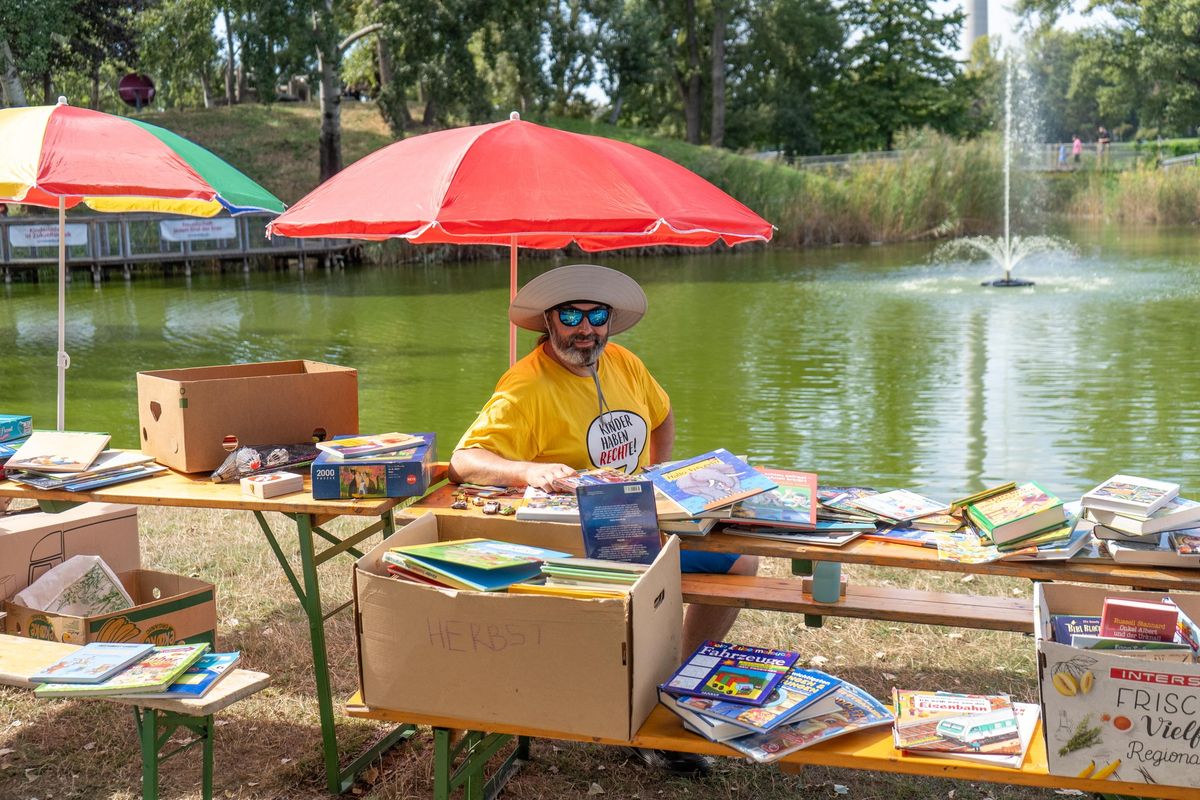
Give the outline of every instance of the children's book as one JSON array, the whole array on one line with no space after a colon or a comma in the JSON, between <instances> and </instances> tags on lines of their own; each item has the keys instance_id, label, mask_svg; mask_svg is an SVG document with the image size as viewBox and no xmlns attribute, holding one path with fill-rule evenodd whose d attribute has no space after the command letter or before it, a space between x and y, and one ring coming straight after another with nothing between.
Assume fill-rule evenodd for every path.
<instances>
[{"instance_id":1,"label":"children's book","mask_svg":"<svg viewBox=\"0 0 1200 800\"><path fill-rule=\"evenodd\" d=\"M1143 516L1149 516L1164 506L1179 494L1179 483L1165 482L1118 474L1083 495L1081 501L1083 507L1091 509L1100 509Z\"/></svg>"},{"instance_id":2,"label":"children's book","mask_svg":"<svg viewBox=\"0 0 1200 800\"><path fill-rule=\"evenodd\" d=\"M872 532L866 532L861 535L863 539L936 549L938 545L938 540L944 532L923 530L913 527L896 526Z\"/></svg>"},{"instance_id":3,"label":"children's book","mask_svg":"<svg viewBox=\"0 0 1200 800\"><path fill-rule=\"evenodd\" d=\"M99 683L111 677L147 654L154 649L154 645L149 643L91 642L29 677L29 681L36 683Z\"/></svg>"},{"instance_id":4,"label":"children's book","mask_svg":"<svg viewBox=\"0 0 1200 800\"><path fill-rule=\"evenodd\" d=\"M108 444L111 437L107 434L95 433L34 431L6 464L6 470L30 469L42 472L82 472L88 469Z\"/></svg>"},{"instance_id":5,"label":"children's book","mask_svg":"<svg viewBox=\"0 0 1200 800\"><path fill-rule=\"evenodd\" d=\"M394 564L455 588L482 591L498 591L520 581L524 581L539 576L541 559L553 557L568 557L570 553L486 539L467 539L392 548L382 556L384 563Z\"/></svg>"},{"instance_id":6,"label":"children's book","mask_svg":"<svg viewBox=\"0 0 1200 800\"><path fill-rule=\"evenodd\" d=\"M743 727L747 731L766 732L783 724L839 711L833 695L842 680L817 670L792 667L762 706L752 706L720 700L690 696L679 698L678 703L704 716Z\"/></svg>"},{"instance_id":7,"label":"children's book","mask_svg":"<svg viewBox=\"0 0 1200 800\"><path fill-rule=\"evenodd\" d=\"M964 526L963 518L949 513L937 513L917 518L908 523L913 528L926 531L953 532L960 530Z\"/></svg>"},{"instance_id":8,"label":"children's book","mask_svg":"<svg viewBox=\"0 0 1200 800\"><path fill-rule=\"evenodd\" d=\"M579 507L575 492L547 492L531 486L525 489L523 502L516 510L516 518L521 520L548 521L575 523L579 522Z\"/></svg>"},{"instance_id":9,"label":"children's book","mask_svg":"<svg viewBox=\"0 0 1200 800\"><path fill-rule=\"evenodd\" d=\"M164 692L148 694L139 693L139 698L154 699L196 699L204 696L224 677L230 673L240 658L240 652L235 651L224 653L206 653L184 671L176 681L168 686Z\"/></svg>"},{"instance_id":10,"label":"children's book","mask_svg":"<svg viewBox=\"0 0 1200 800\"><path fill-rule=\"evenodd\" d=\"M680 505L686 511L682 516L697 516L704 512L723 507L775 488L777 484L725 449L718 449L645 472L644 477L650 480L666 496ZM667 516L664 518L682 518L679 516Z\"/></svg>"},{"instance_id":11,"label":"children's book","mask_svg":"<svg viewBox=\"0 0 1200 800\"><path fill-rule=\"evenodd\" d=\"M1142 541L1130 539L1107 539L1107 549L1113 560L1122 564L1137 564L1173 567L1200 567L1200 562L1194 553L1181 554L1173 543L1177 539L1185 541L1184 546L1188 548L1186 541L1200 541L1200 529L1193 528L1185 531L1165 532L1152 536L1152 541Z\"/></svg>"},{"instance_id":12,"label":"children's book","mask_svg":"<svg viewBox=\"0 0 1200 800\"><path fill-rule=\"evenodd\" d=\"M757 706L763 705L799 657L798 653L709 640L703 643L661 687L676 696L693 696Z\"/></svg>"},{"instance_id":13,"label":"children's book","mask_svg":"<svg viewBox=\"0 0 1200 800\"><path fill-rule=\"evenodd\" d=\"M857 731L889 724L893 721L893 715L889 709L873 697L853 684L843 682L834 693L834 699L840 708L838 712L783 725L771 731L729 740L725 743L759 763L768 763L779 759L790 753L828 739Z\"/></svg>"},{"instance_id":14,"label":"children's book","mask_svg":"<svg viewBox=\"0 0 1200 800\"><path fill-rule=\"evenodd\" d=\"M1019 728L1011 699L1006 695L983 695L900 689L893 688L894 742L896 749L912 751L964 752L1009 755L1019 754L1021 750Z\"/></svg>"},{"instance_id":15,"label":"children's book","mask_svg":"<svg viewBox=\"0 0 1200 800\"><path fill-rule=\"evenodd\" d=\"M46 683L35 688L35 695L41 697L103 696L126 695L161 692L183 674L209 647L205 643L158 647L138 661L103 682L95 684Z\"/></svg>"},{"instance_id":16,"label":"children's book","mask_svg":"<svg viewBox=\"0 0 1200 800\"><path fill-rule=\"evenodd\" d=\"M1051 614L1050 619L1052 635L1055 642L1070 645L1072 641L1072 637L1076 635L1099 635L1100 617L1096 615L1081 615Z\"/></svg>"},{"instance_id":17,"label":"children's book","mask_svg":"<svg viewBox=\"0 0 1200 800\"><path fill-rule=\"evenodd\" d=\"M762 526L730 525L723 529L724 533L735 535L814 545L836 547L844 545L862 535L866 529L836 530L820 529L810 532L780 527ZM871 525L868 529L873 530L875 526Z\"/></svg>"},{"instance_id":18,"label":"children's book","mask_svg":"<svg viewBox=\"0 0 1200 800\"><path fill-rule=\"evenodd\" d=\"M1062 500L1048 492L1035 482L1031 481L1019 484L1011 490L992 495L980 501L966 505L965 512L971 520L989 536L993 543L999 545L1045 529L1061 525L1065 520Z\"/></svg>"},{"instance_id":19,"label":"children's book","mask_svg":"<svg viewBox=\"0 0 1200 800\"><path fill-rule=\"evenodd\" d=\"M25 474L29 476L39 476L48 478L61 483L81 480L154 462L153 456L137 451L130 451L106 449L101 452L86 470L75 473L43 472L36 469L26 469Z\"/></svg>"},{"instance_id":20,"label":"children's book","mask_svg":"<svg viewBox=\"0 0 1200 800\"><path fill-rule=\"evenodd\" d=\"M1005 560L1018 561L1036 560L1049 561L1064 561L1072 558L1084 551L1093 540L1091 533L1088 529L1076 526L1066 539L1062 538L1052 541L1034 543L1035 551L1031 553L1024 547L1006 551L1002 548L998 548L1007 555Z\"/></svg>"},{"instance_id":21,"label":"children's book","mask_svg":"<svg viewBox=\"0 0 1200 800\"><path fill-rule=\"evenodd\" d=\"M1097 508L1090 508L1087 512L1088 517L1098 523L1127 534L1137 536L1188 528L1200 523L1200 502L1177 496L1148 516L1142 516Z\"/></svg>"},{"instance_id":22,"label":"children's book","mask_svg":"<svg viewBox=\"0 0 1200 800\"><path fill-rule=\"evenodd\" d=\"M685 728L711 741L726 742L731 739L748 735L753 732L743 726L698 713L684 702L693 698L675 696L660 687L658 693L660 703L677 715L683 720ZM740 706L744 709L752 707Z\"/></svg>"},{"instance_id":23,"label":"children's book","mask_svg":"<svg viewBox=\"0 0 1200 800\"><path fill-rule=\"evenodd\" d=\"M659 520L659 527L662 532L677 534L681 536L704 536L717 524L718 519L701 517L678 520Z\"/></svg>"},{"instance_id":24,"label":"children's book","mask_svg":"<svg viewBox=\"0 0 1200 800\"><path fill-rule=\"evenodd\" d=\"M818 488L817 497L819 502L817 514L819 518L853 519L863 521L874 521L878 519L876 515L867 512L853 505L853 501L865 497L880 494L876 489L866 487L822 486Z\"/></svg>"},{"instance_id":25,"label":"children's book","mask_svg":"<svg viewBox=\"0 0 1200 800\"><path fill-rule=\"evenodd\" d=\"M577 490L580 524L586 557L594 559L651 564L661 550L662 540L658 525L653 484L648 481L630 481L622 483L610 483L580 486Z\"/></svg>"},{"instance_id":26,"label":"children's book","mask_svg":"<svg viewBox=\"0 0 1200 800\"><path fill-rule=\"evenodd\" d=\"M4 443L23 439L32 434L32 416L26 415L0 414L0 443Z\"/></svg>"},{"instance_id":27,"label":"children's book","mask_svg":"<svg viewBox=\"0 0 1200 800\"><path fill-rule=\"evenodd\" d=\"M165 472L167 467L157 464L143 464L138 466L107 472L91 477L65 483L61 488L66 491L79 492L89 491L106 486L128 482L154 476Z\"/></svg>"},{"instance_id":28,"label":"children's book","mask_svg":"<svg viewBox=\"0 0 1200 800\"><path fill-rule=\"evenodd\" d=\"M578 487L586 485L598 485L614 483L624 483L634 480L647 480L647 473L641 473L635 477L616 469L607 466L580 471L573 475L557 479L554 482L556 490L575 496ZM655 486L654 495L658 520L685 520L704 515L692 515L686 509Z\"/></svg>"},{"instance_id":29,"label":"children's book","mask_svg":"<svg viewBox=\"0 0 1200 800\"><path fill-rule=\"evenodd\" d=\"M1200 528L1190 528L1182 530L1174 530L1169 532L1169 541L1176 553L1181 559L1190 560L1200 558Z\"/></svg>"},{"instance_id":30,"label":"children's book","mask_svg":"<svg viewBox=\"0 0 1200 800\"><path fill-rule=\"evenodd\" d=\"M948 505L905 489L901 489L857 498L849 502L855 507L897 522L906 522L918 517L948 512Z\"/></svg>"},{"instance_id":31,"label":"children's book","mask_svg":"<svg viewBox=\"0 0 1200 800\"><path fill-rule=\"evenodd\" d=\"M338 438L332 440L315 443L318 449L329 453L332 458L340 459L386 453L424 445L426 441L421 437L410 434L393 432L391 433Z\"/></svg>"},{"instance_id":32,"label":"children's book","mask_svg":"<svg viewBox=\"0 0 1200 800\"><path fill-rule=\"evenodd\" d=\"M1020 752L1015 754L989 754L970 752L945 751L934 754L938 757L969 761L1007 768L1020 769L1023 764L1040 716L1040 705L1033 703L1025 703L1013 702L1013 708L1017 721L1020 744Z\"/></svg>"},{"instance_id":33,"label":"children's book","mask_svg":"<svg viewBox=\"0 0 1200 800\"><path fill-rule=\"evenodd\" d=\"M817 475L813 473L763 467L756 467L767 479L776 484L775 488L737 502L730 508L729 517L734 520L767 523L772 522L812 527L817 523Z\"/></svg>"}]
</instances>

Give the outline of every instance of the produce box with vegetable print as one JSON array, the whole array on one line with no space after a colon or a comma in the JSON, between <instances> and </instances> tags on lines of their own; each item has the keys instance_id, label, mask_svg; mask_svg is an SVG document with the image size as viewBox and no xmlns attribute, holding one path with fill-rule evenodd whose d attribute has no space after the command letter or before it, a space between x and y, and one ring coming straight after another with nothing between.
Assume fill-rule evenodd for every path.
<instances>
[{"instance_id":1,"label":"produce box with vegetable print","mask_svg":"<svg viewBox=\"0 0 1200 800\"><path fill-rule=\"evenodd\" d=\"M1035 588L1034 607L1043 726L1050 774L1200 788L1200 663L1196 662L1195 646L1200 644L1200 630L1186 625L1187 620L1200 621L1200 595L1120 591L1101 588L1039 583ZM1106 649L1083 649L1055 639L1055 631L1086 627L1086 617L1099 617L1106 597L1118 597L1159 603L1169 599L1176 604L1185 623L1179 638L1183 649L1160 649L1120 655ZM1105 791L1098 782L1096 792ZM1074 617L1071 626L1063 621Z\"/></svg>"}]
</instances>

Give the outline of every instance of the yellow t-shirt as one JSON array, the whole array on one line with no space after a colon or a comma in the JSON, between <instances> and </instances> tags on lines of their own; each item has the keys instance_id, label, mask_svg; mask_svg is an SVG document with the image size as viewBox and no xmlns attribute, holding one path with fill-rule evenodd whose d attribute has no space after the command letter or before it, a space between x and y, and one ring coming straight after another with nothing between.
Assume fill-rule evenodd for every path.
<instances>
[{"instance_id":1,"label":"yellow t-shirt","mask_svg":"<svg viewBox=\"0 0 1200 800\"><path fill-rule=\"evenodd\" d=\"M481 447L509 460L562 463L574 468L611 467L631 473L649 463L649 434L664 421L670 410L669 397L635 354L609 341L600 360L597 371L607 408L602 415L593 377L575 375L548 356L540 346L512 366L499 380L494 393L455 449Z\"/></svg>"}]
</instances>

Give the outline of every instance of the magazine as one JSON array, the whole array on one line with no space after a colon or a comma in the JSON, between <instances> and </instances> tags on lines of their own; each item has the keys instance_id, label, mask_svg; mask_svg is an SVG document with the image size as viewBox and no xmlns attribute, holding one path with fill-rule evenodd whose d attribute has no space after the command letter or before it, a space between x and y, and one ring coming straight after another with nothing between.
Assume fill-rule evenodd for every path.
<instances>
[{"instance_id":1,"label":"magazine","mask_svg":"<svg viewBox=\"0 0 1200 800\"><path fill-rule=\"evenodd\" d=\"M724 743L760 763L768 763L779 759L790 753L828 739L857 731L892 723L893 715L887 707L858 687L845 682L834 692L834 698L840 708L838 712L787 724L767 733L755 734L730 740Z\"/></svg>"},{"instance_id":2,"label":"magazine","mask_svg":"<svg viewBox=\"0 0 1200 800\"><path fill-rule=\"evenodd\" d=\"M1012 702L1007 695L986 695L899 689L893 689L893 705L895 717L894 744L897 749L912 751L945 751L979 753L998 755L1013 755L1021 752L1018 725Z\"/></svg>"},{"instance_id":3,"label":"magazine","mask_svg":"<svg viewBox=\"0 0 1200 800\"><path fill-rule=\"evenodd\" d=\"M661 687L676 696L693 696L757 706L763 705L799 657L798 653L710 640L702 644Z\"/></svg>"}]
</instances>

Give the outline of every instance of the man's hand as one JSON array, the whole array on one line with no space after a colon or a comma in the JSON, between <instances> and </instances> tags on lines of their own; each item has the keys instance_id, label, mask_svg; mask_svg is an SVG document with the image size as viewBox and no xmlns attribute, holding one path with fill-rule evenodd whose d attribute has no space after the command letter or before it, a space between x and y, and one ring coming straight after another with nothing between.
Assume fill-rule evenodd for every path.
<instances>
[{"instance_id":1,"label":"man's hand","mask_svg":"<svg viewBox=\"0 0 1200 800\"><path fill-rule=\"evenodd\" d=\"M568 477L577 474L575 470L564 464L558 463L530 463L525 472L524 478L526 485L548 492L561 491L554 485L557 479Z\"/></svg>"}]
</instances>

